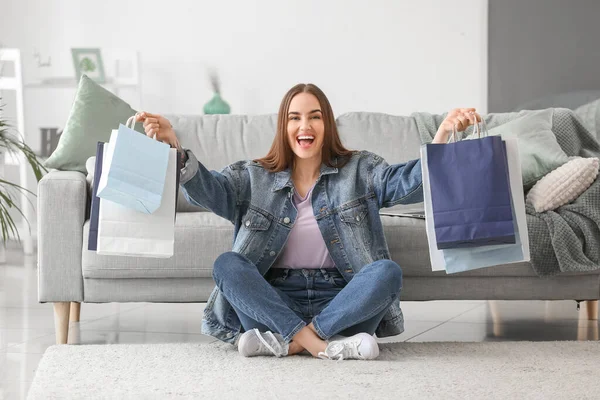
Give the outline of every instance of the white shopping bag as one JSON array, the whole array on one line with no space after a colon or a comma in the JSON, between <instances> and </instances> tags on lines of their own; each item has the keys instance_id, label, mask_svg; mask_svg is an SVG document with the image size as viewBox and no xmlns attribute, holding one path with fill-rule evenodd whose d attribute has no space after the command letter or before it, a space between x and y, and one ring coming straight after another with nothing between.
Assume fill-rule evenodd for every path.
<instances>
[{"instance_id":1,"label":"white shopping bag","mask_svg":"<svg viewBox=\"0 0 600 400\"><path fill-rule=\"evenodd\" d=\"M513 138L504 139L506 145L509 176L514 214L518 231L518 240L516 244L485 246L476 247L472 249L437 250L431 200L430 185L427 167L427 153L424 145L421 149L421 158L423 176L424 198L426 221L426 227L429 245L430 257L433 271L446 270L450 273L458 272L497 265L521 262L530 260L530 255L521 169L517 140Z\"/></svg>"},{"instance_id":2,"label":"white shopping bag","mask_svg":"<svg viewBox=\"0 0 600 400\"><path fill-rule=\"evenodd\" d=\"M177 178L177 149L170 149L165 184L161 202L159 208L151 214L144 213L121 205L109 200L100 199L97 248L97 254L144 257L169 258L174 254L174 230L176 206ZM106 143L105 145L104 160L106 160Z\"/></svg>"}]
</instances>

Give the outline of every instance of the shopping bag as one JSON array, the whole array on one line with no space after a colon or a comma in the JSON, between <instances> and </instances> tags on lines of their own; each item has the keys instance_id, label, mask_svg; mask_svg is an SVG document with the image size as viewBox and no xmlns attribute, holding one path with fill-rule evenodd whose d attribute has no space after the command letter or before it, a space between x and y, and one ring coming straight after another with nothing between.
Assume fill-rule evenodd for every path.
<instances>
[{"instance_id":1,"label":"shopping bag","mask_svg":"<svg viewBox=\"0 0 600 400\"><path fill-rule=\"evenodd\" d=\"M98 142L97 147L94 174L92 197L91 201L89 230L88 241L88 250L95 251L97 250L98 220L99 207L100 199L97 194L98 185L102 171L104 148L105 142Z\"/></svg>"},{"instance_id":2,"label":"shopping bag","mask_svg":"<svg viewBox=\"0 0 600 400\"><path fill-rule=\"evenodd\" d=\"M429 180L428 161L427 157L428 155L426 145L422 145L420 150L423 186L424 208L426 232L428 240L429 252L432 271L445 271L445 260L442 251L437 248L437 243L436 232L433 219L434 216L432 206L430 184Z\"/></svg>"},{"instance_id":3,"label":"shopping bag","mask_svg":"<svg viewBox=\"0 0 600 400\"><path fill-rule=\"evenodd\" d=\"M429 174L427 168L427 153L423 146L421 150L423 176L424 200L426 219L426 227L429 245L430 259L433 271L446 270L448 274L503 264L530 261L530 254L521 169L517 139L511 138L505 140L511 195L511 212L513 216L515 235L515 244L508 244L440 250L436 249L435 233L431 203L431 195L429 183Z\"/></svg>"},{"instance_id":4,"label":"shopping bag","mask_svg":"<svg viewBox=\"0 0 600 400\"><path fill-rule=\"evenodd\" d=\"M164 191L159 208L151 214L143 213L102 198L100 199L97 248L97 254L104 255L113 255L164 258L172 257L174 250L174 228L179 175L177 149L169 149ZM104 162L108 158L107 145L105 146Z\"/></svg>"},{"instance_id":5,"label":"shopping bag","mask_svg":"<svg viewBox=\"0 0 600 400\"><path fill-rule=\"evenodd\" d=\"M139 211L145 213L153 213L160 207L162 194L164 189L170 146L153 139L132 129L135 122L135 117L131 117L127 122L128 126L131 122L131 128L121 124L118 129L112 131L104 160L104 166L99 182L97 196L102 198Z\"/></svg>"},{"instance_id":6,"label":"shopping bag","mask_svg":"<svg viewBox=\"0 0 600 400\"><path fill-rule=\"evenodd\" d=\"M437 249L469 247L497 244L515 244L515 235L511 207L506 152L501 136L487 136L480 138L445 144L429 144L425 145L429 175L434 226L436 231Z\"/></svg>"},{"instance_id":7,"label":"shopping bag","mask_svg":"<svg viewBox=\"0 0 600 400\"><path fill-rule=\"evenodd\" d=\"M510 138L505 140L511 197L511 204L515 236L515 244L494 245L470 248L444 249L443 254L447 273L454 273L492 266L526 261L530 261L530 256L523 185L520 156L518 149L518 139Z\"/></svg>"}]
</instances>

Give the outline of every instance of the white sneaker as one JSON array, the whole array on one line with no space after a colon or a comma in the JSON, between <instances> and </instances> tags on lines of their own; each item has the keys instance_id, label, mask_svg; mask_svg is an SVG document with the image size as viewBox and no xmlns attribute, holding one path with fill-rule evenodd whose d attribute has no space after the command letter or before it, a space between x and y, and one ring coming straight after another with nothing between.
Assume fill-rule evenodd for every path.
<instances>
[{"instance_id":1,"label":"white sneaker","mask_svg":"<svg viewBox=\"0 0 600 400\"><path fill-rule=\"evenodd\" d=\"M253 329L242 334L238 342L238 350L241 355L245 357L260 356L274 356L279 357L286 356L288 353L289 345L284 341L282 336L268 331L264 333L261 332L257 329Z\"/></svg>"},{"instance_id":2,"label":"white sneaker","mask_svg":"<svg viewBox=\"0 0 600 400\"><path fill-rule=\"evenodd\" d=\"M366 333L358 333L356 335L338 340L329 342L324 352L318 354L319 358L333 360L355 359L362 360L369 360L377 358L379 354L379 349L378 344L374 337Z\"/></svg>"}]
</instances>

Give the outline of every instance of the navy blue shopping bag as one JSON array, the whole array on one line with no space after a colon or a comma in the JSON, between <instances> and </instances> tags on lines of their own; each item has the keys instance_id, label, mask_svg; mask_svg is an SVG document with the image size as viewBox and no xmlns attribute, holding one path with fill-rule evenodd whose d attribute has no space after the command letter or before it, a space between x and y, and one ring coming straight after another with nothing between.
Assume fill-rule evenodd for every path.
<instances>
[{"instance_id":1,"label":"navy blue shopping bag","mask_svg":"<svg viewBox=\"0 0 600 400\"><path fill-rule=\"evenodd\" d=\"M515 235L511 203L511 196L505 143L500 136L490 136L481 138L445 144L426 144L434 224L438 250L501 244L515 244Z\"/></svg>"},{"instance_id":2,"label":"navy blue shopping bag","mask_svg":"<svg viewBox=\"0 0 600 400\"><path fill-rule=\"evenodd\" d=\"M97 251L98 226L98 222L100 199L97 195L97 191L98 185L102 171L104 143L102 142L98 142L96 156L94 174L93 189L91 203L90 218L88 244L88 250Z\"/></svg>"}]
</instances>

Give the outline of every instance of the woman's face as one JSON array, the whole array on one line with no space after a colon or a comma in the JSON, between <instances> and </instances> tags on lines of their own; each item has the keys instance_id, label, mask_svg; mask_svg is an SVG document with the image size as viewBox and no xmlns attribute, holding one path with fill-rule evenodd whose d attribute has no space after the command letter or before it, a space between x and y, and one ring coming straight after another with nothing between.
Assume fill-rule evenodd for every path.
<instances>
[{"instance_id":1,"label":"woman's face","mask_svg":"<svg viewBox=\"0 0 600 400\"><path fill-rule=\"evenodd\" d=\"M324 127L322 111L318 100L313 94L307 93L300 93L292 98L289 106L287 131L289 144L296 157L304 159L318 159L320 164L321 159L321 152L324 141Z\"/></svg>"}]
</instances>

